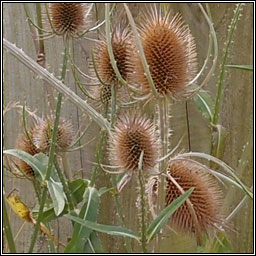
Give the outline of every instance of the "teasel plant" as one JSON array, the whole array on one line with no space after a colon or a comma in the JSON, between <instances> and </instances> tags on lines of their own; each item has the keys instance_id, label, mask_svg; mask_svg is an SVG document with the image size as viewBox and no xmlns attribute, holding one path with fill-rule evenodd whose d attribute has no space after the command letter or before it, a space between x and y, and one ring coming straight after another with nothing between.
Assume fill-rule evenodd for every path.
<instances>
[{"instance_id":1,"label":"teasel plant","mask_svg":"<svg viewBox=\"0 0 256 256\"><path fill-rule=\"evenodd\" d=\"M116 36L131 35L125 30L119 30L111 33L110 20L110 4L105 4L106 40L100 45L104 47L108 74L111 74L111 79L104 79L97 54L93 54L95 72L101 86L106 84L111 86L111 95L108 90L106 101L101 102L106 106L110 103L106 112L102 115L65 85L65 79L68 60L72 63L73 70L79 71L69 52L70 48L68 42L69 37L77 37L84 36L82 30L76 31L66 29L68 25L58 26L51 16L54 12L46 7L47 15L54 29L66 40L61 79L61 81L29 57L22 51L5 39L2 43L7 50L31 70L48 82L50 86L59 92L55 118L49 117L43 122L38 122L43 126L27 132L28 136L23 143L32 142L37 148L48 154L45 176L42 183L50 184L53 165L59 175L60 170L56 157L58 150L58 130L63 123L60 117L61 103L61 94L65 96L99 125L102 130L97 149L95 166L93 168L90 181L83 183L83 204L78 214L77 204L70 192L71 188L62 183L68 203L68 211L57 210L57 217L63 214L74 222L74 231L71 239L65 248L65 252L81 252L91 246L92 241L98 241L96 232L102 232L111 235L121 235L125 237L125 245L127 252L132 252L130 238L137 240L143 252L147 252L150 242L156 237L155 253L160 250L162 235L162 230L171 215L175 225L190 233L195 233L198 244L201 244L201 234L210 230L215 232L225 226L225 219L214 209L221 206L221 194L214 179L222 180L231 184L245 193L251 199L252 193L240 180L235 174L233 169L217 158L207 154L198 152L176 153L182 138L176 147L170 149L168 144L170 133L168 109L173 98L186 99L196 94L208 81L215 68L217 55L217 44L215 32L212 24L202 5L199 6L210 28L209 50L202 68L197 73L195 46L188 27L181 22L181 16L177 15L172 18L169 13L164 14L153 6L150 15L143 24L137 27L127 5L123 4L132 30L134 43L138 49L138 54L131 55L128 65L133 66L134 61L140 67L127 77L120 65L119 59L114 42ZM125 223L118 196L132 175L138 179L139 233L128 229L124 227ZM123 227L99 224L97 218L100 196L109 191L114 194L116 206ZM116 83L126 87L133 93L136 103L151 104L156 106L157 111L154 122L145 116L142 109L131 108L126 113L122 113L121 106L117 105L118 96ZM150 29L158 33L171 44L173 39L181 49L172 54L172 48L166 57L171 56L169 60L174 62L173 66L182 65L176 71L173 84L169 81L168 72L160 68L169 69L169 63L160 65L154 58L154 51L162 50L161 43L166 44L165 40L156 41L153 33L149 33ZM96 189L95 184L101 170L115 178L118 173L124 175L119 185L113 178L111 188ZM29 250L33 251L39 228L39 224L43 217L47 189L44 185L39 209L37 222ZM222 171L212 169L192 158L199 158L204 161L213 162L220 167ZM106 137L109 136L108 153L110 165L103 163ZM34 130L51 140L41 146L40 139L34 135ZM212 64L202 79L202 75L210 61L210 54L213 49L213 56ZM152 45L156 43L154 50L148 49L145 44L148 35ZM148 209L152 209L153 217L152 222L148 224ZM33 166L37 173L41 173L37 161ZM202 81L198 86L193 85L200 77ZM15 155L13 151L6 150L5 154ZM29 159L29 155L23 154L21 158ZM50 33L41 38L52 37ZM83 244L81 238L78 234L83 234ZM209 211L209 215L205 215L205 211ZM136 81L132 81L133 74ZM180 81L175 79L179 75ZM141 81L138 85L136 80Z\"/></svg>"}]
</instances>

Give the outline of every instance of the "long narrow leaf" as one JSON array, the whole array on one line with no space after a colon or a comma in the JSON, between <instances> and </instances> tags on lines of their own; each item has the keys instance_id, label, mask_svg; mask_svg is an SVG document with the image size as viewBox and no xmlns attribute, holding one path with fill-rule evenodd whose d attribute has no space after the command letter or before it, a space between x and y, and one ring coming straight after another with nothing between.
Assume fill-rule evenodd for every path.
<instances>
[{"instance_id":1,"label":"long narrow leaf","mask_svg":"<svg viewBox=\"0 0 256 256\"><path fill-rule=\"evenodd\" d=\"M226 65L226 67L233 68L234 69L238 69L248 71L253 71L253 65Z\"/></svg>"},{"instance_id":2,"label":"long narrow leaf","mask_svg":"<svg viewBox=\"0 0 256 256\"><path fill-rule=\"evenodd\" d=\"M98 192L95 188L91 187L88 187L85 193L85 202L79 214L79 219L84 220L88 220L93 222L97 220L97 216L99 204L99 199ZM90 229L86 228L78 223L75 223L71 241L68 244L65 250L66 253L83 253L84 246L87 240L92 232L92 229Z\"/></svg>"},{"instance_id":3,"label":"long narrow leaf","mask_svg":"<svg viewBox=\"0 0 256 256\"><path fill-rule=\"evenodd\" d=\"M110 235L123 236L132 238L138 240L136 241L140 241L140 238L137 233L126 228L125 228L118 226L106 225L100 224L93 222L84 220L80 218L67 214L66 217L88 228L99 232L106 233Z\"/></svg>"},{"instance_id":4,"label":"long narrow leaf","mask_svg":"<svg viewBox=\"0 0 256 256\"><path fill-rule=\"evenodd\" d=\"M186 200L190 195L193 192L194 188L190 188L190 189L180 196L163 210L152 222L148 228L147 231L147 242L149 242L161 229L166 223L170 217Z\"/></svg>"}]
</instances>

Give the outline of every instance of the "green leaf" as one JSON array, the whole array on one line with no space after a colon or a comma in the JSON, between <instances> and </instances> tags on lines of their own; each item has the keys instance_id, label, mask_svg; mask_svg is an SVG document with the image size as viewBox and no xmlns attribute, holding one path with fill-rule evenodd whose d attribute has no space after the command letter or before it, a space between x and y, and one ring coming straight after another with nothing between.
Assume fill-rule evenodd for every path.
<instances>
[{"instance_id":1,"label":"green leaf","mask_svg":"<svg viewBox=\"0 0 256 256\"><path fill-rule=\"evenodd\" d=\"M253 65L226 65L226 67L233 68L234 69L238 69L248 71L253 71Z\"/></svg>"},{"instance_id":2,"label":"green leaf","mask_svg":"<svg viewBox=\"0 0 256 256\"><path fill-rule=\"evenodd\" d=\"M25 152L24 151L11 149L12 150L6 150L2 152L5 154L11 155L18 158L22 160L32 167L36 174L39 174L42 178L43 176L42 172L44 168L44 167L42 163L37 159L31 155Z\"/></svg>"},{"instance_id":3,"label":"green leaf","mask_svg":"<svg viewBox=\"0 0 256 256\"><path fill-rule=\"evenodd\" d=\"M41 181L45 179L47 169L48 165L49 157L46 155L42 153L40 153L35 155L32 157L36 159L41 163L42 167L40 174L39 172L38 174L36 170L34 170L37 177L39 181ZM52 179L59 182L60 181L56 170L54 166L53 166L51 171L51 175L50 179Z\"/></svg>"},{"instance_id":4,"label":"green leaf","mask_svg":"<svg viewBox=\"0 0 256 256\"><path fill-rule=\"evenodd\" d=\"M80 203L83 199L83 197L85 190L88 185L88 182L86 180L82 179L77 179L69 183L69 188L71 193L73 197L74 200L75 198L76 203Z\"/></svg>"},{"instance_id":5,"label":"green leaf","mask_svg":"<svg viewBox=\"0 0 256 256\"><path fill-rule=\"evenodd\" d=\"M98 193L100 197L104 194L108 192L114 192L115 190L115 188L113 187L109 188L105 187L103 187L99 189Z\"/></svg>"},{"instance_id":6,"label":"green leaf","mask_svg":"<svg viewBox=\"0 0 256 256\"><path fill-rule=\"evenodd\" d=\"M212 121L213 116L214 102L212 96L208 94L209 93L205 91L201 91L193 97L195 103L197 107L204 117L208 119L210 121Z\"/></svg>"},{"instance_id":7,"label":"green leaf","mask_svg":"<svg viewBox=\"0 0 256 256\"><path fill-rule=\"evenodd\" d=\"M99 199L98 192L95 188L91 187L88 187L85 192L85 198L84 200L85 202L79 214L79 219L84 220L88 220L94 222L96 221L98 212L99 204ZM71 241L68 244L65 250L66 253L83 253L83 249L86 242L92 232L92 230L84 227L85 226L78 224L80 223L75 223ZM74 217L76 216L71 216Z\"/></svg>"},{"instance_id":8,"label":"green leaf","mask_svg":"<svg viewBox=\"0 0 256 256\"><path fill-rule=\"evenodd\" d=\"M193 192L194 188L190 188L190 189L180 196L169 205L154 219L150 225L147 230L147 243L157 234L166 223L171 215L183 204L190 195Z\"/></svg>"},{"instance_id":9,"label":"green leaf","mask_svg":"<svg viewBox=\"0 0 256 256\"><path fill-rule=\"evenodd\" d=\"M52 200L53 204L54 211L57 217L58 216L63 212L65 205L65 201L63 187L61 183L59 182L50 181L46 181L50 196Z\"/></svg>"},{"instance_id":10,"label":"green leaf","mask_svg":"<svg viewBox=\"0 0 256 256\"><path fill-rule=\"evenodd\" d=\"M105 253L102 243L99 237L98 238L98 234L94 231L95 232L92 232L85 245L84 250L85 253Z\"/></svg>"},{"instance_id":11,"label":"green leaf","mask_svg":"<svg viewBox=\"0 0 256 256\"><path fill-rule=\"evenodd\" d=\"M83 220L80 218L67 214L66 217L88 228L99 232L106 233L110 235L123 236L132 238L138 240L136 241L140 241L140 238L137 233L126 228L125 228L118 226L107 225L99 224L94 222Z\"/></svg>"}]
</instances>

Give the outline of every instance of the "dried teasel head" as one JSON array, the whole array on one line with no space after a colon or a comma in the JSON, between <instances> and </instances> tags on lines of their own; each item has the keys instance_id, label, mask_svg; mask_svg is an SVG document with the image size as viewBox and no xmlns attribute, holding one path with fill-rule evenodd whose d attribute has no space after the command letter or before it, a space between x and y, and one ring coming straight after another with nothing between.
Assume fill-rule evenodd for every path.
<instances>
[{"instance_id":1,"label":"dried teasel head","mask_svg":"<svg viewBox=\"0 0 256 256\"><path fill-rule=\"evenodd\" d=\"M193 79L196 74L197 69L196 52L194 40L187 25L185 25L180 14L171 17L170 11L163 17L160 10L159 12L155 6L149 13L144 15L144 19L140 27L140 33L142 45L149 69L157 91L161 95L168 95L175 98L184 92L189 82ZM145 74L142 63L138 54L136 54L134 63L135 71L131 79L134 83L141 87L143 94L152 95L151 87Z\"/></svg>"},{"instance_id":2,"label":"dried teasel head","mask_svg":"<svg viewBox=\"0 0 256 256\"><path fill-rule=\"evenodd\" d=\"M156 163L158 157L159 145L158 135L153 123L149 119L135 111L134 112L123 114L116 123L113 133L110 140L110 150L109 154L111 163L116 166L125 171L134 171L138 170L139 159L142 151L144 151L142 166L142 171L149 171L153 169Z\"/></svg>"},{"instance_id":3,"label":"dried teasel head","mask_svg":"<svg viewBox=\"0 0 256 256\"><path fill-rule=\"evenodd\" d=\"M127 80L132 72L130 61L131 54L133 53L133 45L131 41L130 34L128 28L122 28L121 26L117 26L114 30L111 41L112 41L112 47L115 60L120 73L124 80ZM111 64L109 55L107 47L107 43L105 39L98 43L95 47L94 51L95 59L95 63L98 74L103 83L108 84L112 84L117 83L118 79Z\"/></svg>"},{"instance_id":4,"label":"dried teasel head","mask_svg":"<svg viewBox=\"0 0 256 256\"><path fill-rule=\"evenodd\" d=\"M87 17L88 19L89 5L86 3L49 3L49 13L52 25L57 34L63 35L67 35L76 36L83 32L85 29L88 22Z\"/></svg>"},{"instance_id":5,"label":"dried teasel head","mask_svg":"<svg viewBox=\"0 0 256 256\"><path fill-rule=\"evenodd\" d=\"M16 144L16 148L29 154L33 156L34 155L40 152L37 149L29 139L23 134L21 134L18 138ZM15 158L14 162L18 167L21 170L29 177L34 177L35 175L33 170L31 166L29 165L24 161L20 159ZM32 130L28 132L31 139L32 140L34 134L32 128Z\"/></svg>"},{"instance_id":6,"label":"dried teasel head","mask_svg":"<svg viewBox=\"0 0 256 256\"><path fill-rule=\"evenodd\" d=\"M46 153L49 151L51 142L51 138L54 124L54 118L52 117L47 117L44 119L40 120L33 130L34 134L33 138L33 142L39 151ZM60 118L57 131L57 139L56 137L57 144L57 148L60 150L67 148L72 145L73 139L73 128L71 123L62 118Z\"/></svg>"},{"instance_id":7,"label":"dried teasel head","mask_svg":"<svg viewBox=\"0 0 256 256\"><path fill-rule=\"evenodd\" d=\"M202 167L190 162L184 161L170 161L168 165L167 172L174 178L184 191L186 191L194 186L194 190L190 196L189 199L192 204L198 221L199 235L200 237L202 232L209 234L210 231L213 231L220 227L223 219L222 213L222 193L213 178L202 169ZM195 224L188 206L186 202L171 216L171 222L173 226L185 232L192 233L195 231ZM170 204L181 195L180 191L172 181L168 178L166 178L166 195L165 200L166 206ZM147 188L149 201L151 205L155 205L158 194L158 177L153 177L149 180Z\"/></svg>"}]
</instances>

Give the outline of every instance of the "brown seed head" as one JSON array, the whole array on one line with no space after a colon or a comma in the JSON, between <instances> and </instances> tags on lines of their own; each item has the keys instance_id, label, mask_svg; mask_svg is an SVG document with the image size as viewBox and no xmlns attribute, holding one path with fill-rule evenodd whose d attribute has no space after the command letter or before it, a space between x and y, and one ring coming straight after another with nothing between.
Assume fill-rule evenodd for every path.
<instances>
[{"instance_id":1,"label":"brown seed head","mask_svg":"<svg viewBox=\"0 0 256 256\"><path fill-rule=\"evenodd\" d=\"M222 217L220 213L222 206L222 194L214 180L210 176L204 172L195 164L189 162L181 161L175 162L170 162L168 168L168 172L179 184L183 189L185 191L192 187L196 187L192 193L189 198L192 204L196 214L199 223L200 231L206 232L210 229L214 229L216 224L221 224ZM171 221L178 227L185 231L192 232L194 228L194 224L190 212L186 203L184 203L172 216ZM166 197L166 205L168 205L181 195L181 193L173 183L167 178Z\"/></svg>"},{"instance_id":2,"label":"brown seed head","mask_svg":"<svg viewBox=\"0 0 256 256\"><path fill-rule=\"evenodd\" d=\"M37 149L36 148L24 134L23 134L19 136L16 143L17 145L17 149L21 150L33 156L34 155L38 153L39 153ZM24 173L30 177L34 177L34 172L32 168L27 163L20 159L16 158L15 159L15 163ZM29 132L31 139L33 138L33 130Z\"/></svg>"},{"instance_id":3,"label":"brown seed head","mask_svg":"<svg viewBox=\"0 0 256 256\"><path fill-rule=\"evenodd\" d=\"M86 13L87 13L89 9L89 5L86 3L49 3L49 10L51 21L53 25L54 28L58 34L68 34L74 36L84 31L86 24Z\"/></svg>"},{"instance_id":4,"label":"brown seed head","mask_svg":"<svg viewBox=\"0 0 256 256\"><path fill-rule=\"evenodd\" d=\"M117 66L122 77L126 80L131 72L130 57L133 51L133 44L131 43L130 34L127 28L123 29L119 26L114 30L112 37L112 46L114 57L116 61ZM111 84L116 83L117 79L116 75L112 67L108 53L107 44L106 40L102 40L101 42L97 44L94 50L96 67L100 78L104 83Z\"/></svg>"},{"instance_id":5,"label":"brown seed head","mask_svg":"<svg viewBox=\"0 0 256 256\"><path fill-rule=\"evenodd\" d=\"M196 75L196 53L194 40L187 25L186 26L182 20L182 16L178 14L171 18L168 12L164 18L156 8L152 9L150 14L144 17L144 21L141 26L140 31L142 44L147 62L156 88L159 94L175 96L176 94L185 90L187 84ZM142 87L143 92L150 93L151 91L149 83L144 73L144 69L138 54L136 55L134 64L135 68L135 73L131 79L136 84Z\"/></svg>"},{"instance_id":6,"label":"brown seed head","mask_svg":"<svg viewBox=\"0 0 256 256\"><path fill-rule=\"evenodd\" d=\"M138 170L139 159L142 151L144 151L142 166L143 171L149 171L155 166L158 155L159 143L157 134L155 128L153 124L150 120L134 111L133 113L125 114L116 122L115 129L113 133L113 137L111 138L110 155L110 159L113 164L120 167L122 169L128 171L134 171Z\"/></svg>"},{"instance_id":7,"label":"brown seed head","mask_svg":"<svg viewBox=\"0 0 256 256\"><path fill-rule=\"evenodd\" d=\"M42 152L48 152L50 148L50 142L52 134L52 132L54 124L54 118L50 117L47 117L47 118L40 121L39 122L34 129L34 132L33 141L38 150ZM64 149L68 147L72 144L73 138L73 130L72 125L70 122L60 118L58 126L57 135L57 145L59 149Z\"/></svg>"}]
</instances>

